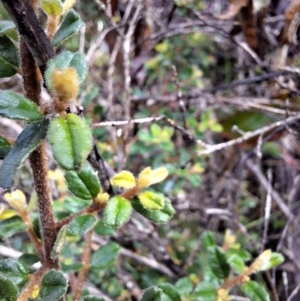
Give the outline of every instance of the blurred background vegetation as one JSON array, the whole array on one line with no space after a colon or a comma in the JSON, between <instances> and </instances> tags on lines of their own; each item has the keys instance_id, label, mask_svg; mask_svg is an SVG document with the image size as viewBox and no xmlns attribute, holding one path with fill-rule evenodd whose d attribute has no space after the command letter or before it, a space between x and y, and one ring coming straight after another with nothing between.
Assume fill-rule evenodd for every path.
<instances>
[{"instance_id":1,"label":"blurred background vegetation","mask_svg":"<svg viewBox=\"0 0 300 301\"><path fill-rule=\"evenodd\" d=\"M198 155L207 146L224 143L296 114L299 108L299 5L294 1L271 0L267 1L186 0L108 1L112 8L107 10L104 2L96 1L77 1L75 8L85 23L77 34L63 42L56 50L82 51L85 55L90 72L81 90L79 101L84 108L84 116L92 128L100 154L104 157L110 173L128 169L136 175L147 166L154 168L165 166L169 172L169 178L155 187L171 199L177 213L168 225L156 225L135 214L130 222L117 231L104 225L101 221L96 225L93 250L106 243L110 243L107 253L103 254L105 265L91 269L86 287L92 291L99 290L110 300L136 300L142 289L168 281L176 285L184 300L203 300L191 293L200 280L217 281L207 264L206 237L211 237L222 247L226 229L232 231L237 248L246 263L267 248L283 253L287 260L280 267L253 277L269 291L272 300L299 300L299 233L290 224L290 217L298 217L299 131L297 124L277 132L271 131L204 155ZM57 218L62 218L86 206L85 202L69 195L63 174L50 159L50 177ZM61 255L63 272L76 274L81 267L80 260L83 246L81 237L70 235ZM33 209L36 197L32 190L33 185L29 166L24 164L18 174L17 188L23 191ZM2 244L17 251L32 253L33 249L26 235L19 234L10 238L3 237ZM0 80L0 88L22 92L21 76L17 74L12 77ZM24 124L11 121L8 125L1 117L0 127L14 139ZM114 121L163 116L167 116L157 121L114 126ZM237 288L231 292L231 300L249 300L239 296L241 291ZM114 252L114 243L118 243L122 250L117 261ZM32 218L38 234L38 217L33 214ZM9 19L5 10L1 7L1 19ZM5 204L4 191L0 191L0 202ZM287 205L288 213L282 211L281 202ZM16 41L18 35L12 30L10 37ZM40 17L43 21L46 17L40 11ZM49 96L43 91L45 102ZM111 125L100 125L107 120Z\"/></svg>"}]
</instances>

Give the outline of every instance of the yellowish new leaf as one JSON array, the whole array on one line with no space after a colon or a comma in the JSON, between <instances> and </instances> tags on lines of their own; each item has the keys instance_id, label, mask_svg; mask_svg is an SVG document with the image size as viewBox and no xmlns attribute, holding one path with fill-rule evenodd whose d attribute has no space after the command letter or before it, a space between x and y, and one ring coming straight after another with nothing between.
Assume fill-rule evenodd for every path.
<instances>
[{"instance_id":1,"label":"yellowish new leaf","mask_svg":"<svg viewBox=\"0 0 300 301\"><path fill-rule=\"evenodd\" d=\"M26 198L23 192L19 190L16 190L10 193L6 193L4 196L7 201L11 207L15 209L20 212L24 211L27 206L26 199Z\"/></svg>"},{"instance_id":2,"label":"yellowish new leaf","mask_svg":"<svg viewBox=\"0 0 300 301\"><path fill-rule=\"evenodd\" d=\"M151 184L155 184L163 181L167 178L168 174L168 170L164 167L161 167L151 171L151 175L150 173L151 180Z\"/></svg>"},{"instance_id":3,"label":"yellowish new leaf","mask_svg":"<svg viewBox=\"0 0 300 301\"><path fill-rule=\"evenodd\" d=\"M122 171L116 175L110 180L112 185L127 189L128 189L132 188L136 186L136 181L134 176L131 172L127 171Z\"/></svg>"},{"instance_id":4,"label":"yellowish new leaf","mask_svg":"<svg viewBox=\"0 0 300 301\"><path fill-rule=\"evenodd\" d=\"M138 195L140 201L144 207L150 210L160 210L164 208L164 196L160 194L149 191L146 191Z\"/></svg>"}]
</instances>

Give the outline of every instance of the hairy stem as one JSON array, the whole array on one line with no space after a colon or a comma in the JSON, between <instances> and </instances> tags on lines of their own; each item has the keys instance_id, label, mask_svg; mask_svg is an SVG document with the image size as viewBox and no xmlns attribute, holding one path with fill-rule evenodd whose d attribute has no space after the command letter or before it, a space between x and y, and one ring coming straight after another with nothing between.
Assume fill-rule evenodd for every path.
<instances>
[{"instance_id":1,"label":"hairy stem","mask_svg":"<svg viewBox=\"0 0 300 301\"><path fill-rule=\"evenodd\" d=\"M88 231L85 238L85 244L82 256L82 260L81 261L83 265L83 266L79 273L78 278L77 287L74 299L74 301L76 301L80 300L80 298L83 286L86 276L87 273L89 269L90 256L90 252L92 240L93 229L92 229Z\"/></svg>"}]
</instances>

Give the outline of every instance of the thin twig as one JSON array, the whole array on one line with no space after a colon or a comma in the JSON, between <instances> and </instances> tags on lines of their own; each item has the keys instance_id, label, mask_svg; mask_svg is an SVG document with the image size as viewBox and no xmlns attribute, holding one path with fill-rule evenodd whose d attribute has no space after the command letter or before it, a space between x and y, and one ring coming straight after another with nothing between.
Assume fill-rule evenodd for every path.
<instances>
[{"instance_id":1,"label":"thin twig","mask_svg":"<svg viewBox=\"0 0 300 301\"><path fill-rule=\"evenodd\" d=\"M90 253L91 245L92 241L93 229L92 229L88 231L85 236L85 242L84 251L83 249L81 264L82 262L83 266L79 273L78 277L77 288L75 294L74 301L79 301L81 296L83 286L86 276L87 273L89 269L90 259Z\"/></svg>"},{"instance_id":2,"label":"thin twig","mask_svg":"<svg viewBox=\"0 0 300 301\"><path fill-rule=\"evenodd\" d=\"M285 120L278 121L272 124L251 132L248 132L244 135L243 136L236 139L231 140L227 142L214 145L203 144L203 141L199 140L197 142L201 147L205 147L206 149L198 152L198 156L202 156L210 154L227 148L236 145L243 143L250 139L254 138L260 135L263 135L271 131L280 127L282 127L282 130L285 130L285 125L290 125L300 119L300 115L298 113L298 115L291 117L290 117Z\"/></svg>"}]
</instances>

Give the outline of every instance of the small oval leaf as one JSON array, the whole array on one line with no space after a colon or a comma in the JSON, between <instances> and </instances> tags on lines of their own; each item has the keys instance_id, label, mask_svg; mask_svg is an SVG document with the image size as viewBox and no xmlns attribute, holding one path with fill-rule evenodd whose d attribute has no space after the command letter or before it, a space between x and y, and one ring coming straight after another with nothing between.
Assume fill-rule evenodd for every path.
<instances>
[{"instance_id":1,"label":"small oval leaf","mask_svg":"<svg viewBox=\"0 0 300 301\"><path fill-rule=\"evenodd\" d=\"M12 91L0 91L0 116L2 116L13 119L17 119L30 121L34 121L41 120L43 117L36 104L28 99Z\"/></svg>"},{"instance_id":2,"label":"small oval leaf","mask_svg":"<svg viewBox=\"0 0 300 301\"><path fill-rule=\"evenodd\" d=\"M6 36L0 36L0 78L8 77L12 76L17 73L17 68L19 65L19 56L18 51L16 47L12 41Z\"/></svg>"},{"instance_id":3,"label":"small oval leaf","mask_svg":"<svg viewBox=\"0 0 300 301\"><path fill-rule=\"evenodd\" d=\"M73 149L74 159L74 163L75 169L79 169L83 163L86 159L93 146L93 140L90 128L84 120L78 116L74 114L67 114L67 122L70 132Z\"/></svg>"},{"instance_id":4,"label":"small oval leaf","mask_svg":"<svg viewBox=\"0 0 300 301\"><path fill-rule=\"evenodd\" d=\"M97 221L95 217L91 214L88 214L84 215L78 216L74 218L73 219L69 225L69 231L70 231L72 235L81 235L88 231L89 230L95 225Z\"/></svg>"},{"instance_id":5,"label":"small oval leaf","mask_svg":"<svg viewBox=\"0 0 300 301\"><path fill-rule=\"evenodd\" d=\"M83 199L90 200L98 195L100 188L100 183L97 174L89 164L86 161L79 172L71 171L65 172L65 177L67 181L69 190L76 196Z\"/></svg>"},{"instance_id":6,"label":"small oval leaf","mask_svg":"<svg viewBox=\"0 0 300 301\"><path fill-rule=\"evenodd\" d=\"M55 47L59 45L60 43L74 34L82 27L83 23L79 15L72 9L66 14L66 15L62 21L60 26L58 30L56 32L54 36L52 41L52 45Z\"/></svg>"},{"instance_id":7,"label":"small oval leaf","mask_svg":"<svg viewBox=\"0 0 300 301\"><path fill-rule=\"evenodd\" d=\"M13 187L14 183L14 176L19 166L27 157L39 144L41 140L45 139L47 132L49 124L48 119L44 118L43 120L35 122L30 123L23 131L18 137L14 145L9 152L5 158L0 168L0 187L7 188Z\"/></svg>"},{"instance_id":8,"label":"small oval leaf","mask_svg":"<svg viewBox=\"0 0 300 301\"><path fill-rule=\"evenodd\" d=\"M0 261L0 275L7 278L13 282L16 286L22 286L28 279L28 271L26 267L21 263L19 261L12 259L6 259Z\"/></svg>"},{"instance_id":9,"label":"small oval leaf","mask_svg":"<svg viewBox=\"0 0 300 301\"><path fill-rule=\"evenodd\" d=\"M163 284L158 284L158 288L159 288L162 290L163 294L163 299L161 300L176 301L181 301L181 299L176 287L168 283L161 283Z\"/></svg>"},{"instance_id":10,"label":"small oval leaf","mask_svg":"<svg viewBox=\"0 0 300 301\"><path fill-rule=\"evenodd\" d=\"M143 294L142 299L139 301L162 301L162 297L163 293L161 289L157 287L153 286L145 290Z\"/></svg>"},{"instance_id":11,"label":"small oval leaf","mask_svg":"<svg viewBox=\"0 0 300 301\"><path fill-rule=\"evenodd\" d=\"M1 275L0 276L0 300L3 301L16 301L18 297L18 290L16 286L14 285L12 281Z\"/></svg>"},{"instance_id":12,"label":"small oval leaf","mask_svg":"<svg viewBox=\"0 0 300 301\"><path fill-rule=\"evenodd\" d=\"M41 7L46 14L55 16L59 16L62 14L63 10L63 6L61 1L59 0L40 0Z\"/></svg>"},{"instance_id":13,"label":"small oval leaf","mask_svg":"<svg viewBox=\"0 0 300 301\"><path fill-rule=\"evenodd\" d=\"M8 153L11 147L10 143L3 137L0 136L0 160L3 160Z\"/></svg>"},{"instance_id":14,"label":"small oval leaf","mask_svg":"<svg viewBox=\"0 0 300 301\"><path fill-rule=\"evenodd\" d=\"M6 239L12 236L17 233L25 231L27 229L27 225L22 221L20 217L16 216L11 217L11 218L0 221L0 238L2 239Z\"/></svg>"},{"instance_id":15,"label":"small oval leaf","mask_svg":"<svg viewBox=\"0 0 300 301\"><path fill-rule=\"evenodd\" d=\"M51 270L45 274L41 282L41 286L39 294L39 298L44 301L56 301L58 300L66 293L67 289L67 280L64 276L63 273L55 270Z\"/></svg>"},{"instance_id":16,"label":"small oval leaf","mask_svg":"<svg viewBox=\"0 0 300 301\"><path fill-rule=\"evenodd\" d=\"M131 203L133 207L137 212L145 217L150 220L156 223L168 223L171 218L174 215L175 211L171 204L171 201L167 198L165 198L164 203L164 208L161 210L150 210L146 208L143 206L138 198L134 198Z\"/></svg>"},{"instance_id":17,"label":"small oval leaf","mask_svg":"<svg viewBox=\"0 0 300 301\"><path fill-rule=\"evenodd\" d=\"M127 171L121 171L121 172L115 175L110 181L112 185L128 189L132 188L136 185L136 181L134 176L131 172Z\"/></svg>"},{"instance_id":18,"label":"small oval leaf","mask_svg":"<svg viewBox=\"0 0 300 301\"><path fill-rule=\"evenodd\" d=\"M200 282L195 289L195 295L199 301L215 301L217 298L217 287L214 283L208 282Z\"/></svg>"},{"instance_id":19,"label":"small oval leaf","mask_svg":"<svg viewBox=\"0 0 300 301\"><path fill-rule=\"evenodd\" d=\"M93 143L91 132L87 124L78 116L74 114L67 114L66 119L59 117L55 118L51 123L48 133L48 139L52 148L53 156L60 166L66 170L70 170L79 169L84 161L87 157L91 149L92 149Z\"/></svg>"},{"instance_id":20,"label":"small oval leaf","mask_svg":"<svg viewBox=\"0 0 300 301\"><path fill-rule=\"evenodd\" d=\"M0 22L0 36L4 35L5 34L12 29L16 28L15 27L15 25L12 21L2 20Z\"/></svg>"},{"instance_id":21,"label":"small oval leaf","mask_svg":"<svg viewBox=\"0 0 300 301\"><path fill-rule=\"evenodd\" d=\"M58 257L61 251L64 244L68 228L66 225L62 227L57 235L57 237L51 253L51 258L54 259Z\"/></svg>"},{"instance_id":22,"label":"small oval leaf","mask_svg":"<svg viewBox=\"0 0 300 301\"><path fill-rule=\"evenodd\" d=\"M115 261L117 256L120 249L119 245L114 242L110 242L103 246L95 252L93 254L91 258L91 266L92 268L101 269L105 268L110 265Z\"/></svg>"},{"instance_id":23,"label":"small oval leaf","mask_svg":"<svg viewBox=\"0 0 300 301\"><path fill-rule=\"evenodd\" d=\"M151 192L153 191L146 191L142 193L138 195L138 197L143 206L147 209L152 210L160 210L164 208L164 197L162 194Z\"/></svg>"},{"instance_id":24,"label":"small oval leaf","mask_svg":"<svg viewBox=\"0 0 300 301\"><path fill-rule=\"evenodd\" d=\"M167 178L168 174L168 171L165 167L161 167L154 170L152 170L150 175L151 179L151 184L155 184L163 181Z\"/></svg>"},{"instance_id":25,"label":"small oval leaf","mask_svg":"<svg viewBox=\"0 0 300 301\"><path fill-rule=\"evenodd\" d=\"M52 149L53 154L54 158L61 167L67 170L74 170L74 157L70 131L66 122L62 117L56 117L51 123L49 128L47 137Z\"/></svg>"},{"instance_id":26,"label":"small oval leaf","mask_svg":"<svg viewBox=\"0 0 300 301\"><path fill-rule=\"evenodd\" d=\"M132 211L132 206L130 202L126 199L120 196L116 196L111 199L108 202L105 208L104 213L104 223L108 226L114 227L118 227L122 225L128 221L131 215Z\"/></svg>"},{"instance_id":27,"label":"small oval leaf","mask_svg":"<svg viewBox=\"0 0 300 301\"><path fill-rule=\"evenodd\" d=\"M247 297L252 301L270 301L270 297L268 293L263 286L256 282L252 281L249 281L241 286L242 290L246 297Z\"/></svg>"},{"instance_id":28,"label":"small oval leaf","mask_svg":"<svg viewBox=\"0 0 300 301\"><path fill-rule=\"evenodd\" d=\"M229 275L230 271L230 267L228 263L227 264L227 259L225 254L223 250L218 246L213 246L208 249L208 256L209 264L213 272L218 278L223 279L227 278Z\"/></svg>"}]
</instances>

